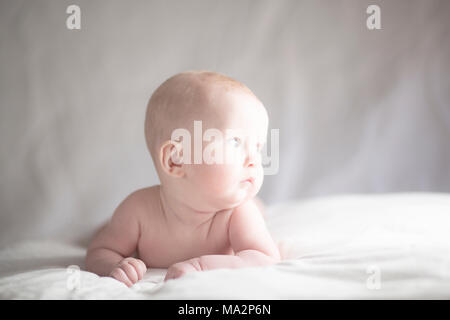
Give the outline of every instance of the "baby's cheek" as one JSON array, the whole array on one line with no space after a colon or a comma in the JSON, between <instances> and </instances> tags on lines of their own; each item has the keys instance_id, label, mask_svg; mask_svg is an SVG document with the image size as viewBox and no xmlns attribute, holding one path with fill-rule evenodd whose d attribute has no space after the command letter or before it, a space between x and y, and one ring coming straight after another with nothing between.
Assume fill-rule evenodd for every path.
<instances>
[{"instance_id":1,"label":"baby's cheek","mask_svg":"<svg viewBox=\"0 0 450 320\"><path fill-rule=\"evenodd\" d=\"M258 175L257 173L258 177L259 187L263 184L264 176L264 170L262 166L261 165L258 169Z\"/></svg>"},{"instance_id":2,"label":"baby's cheek","mask_svg":"<svg viewBox=\"0 0 450 320\"><path fill-rule=\"evenodd\" d=\"M229 167L225 165L205 165L205 168L202 168L200 176L202 187L206 189L205 191L210 191L215 193L222 192L228 189L230 185L232 185L234 180L236 179L235 174L231 171Z\"/></svg>"}]
</instances>

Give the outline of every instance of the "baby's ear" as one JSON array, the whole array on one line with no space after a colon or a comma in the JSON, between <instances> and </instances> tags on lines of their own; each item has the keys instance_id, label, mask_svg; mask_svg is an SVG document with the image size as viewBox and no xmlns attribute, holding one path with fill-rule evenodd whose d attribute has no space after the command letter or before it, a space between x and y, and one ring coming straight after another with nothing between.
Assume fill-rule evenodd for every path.
<instances>
[{"instance_id":1,"label":"baby's ear","mask_svg":"<svg viewBox=\"0 0 450 320\"><path fill-rule=\"evenodd\" d=\"M171 176L176 177L180 177L184 176L183 163L182 164L183 151L181 143L171 140L167 140L169 141L164 142L160 149L160 163L162 168L165 172Z\"/></svg>"}]
</instances>

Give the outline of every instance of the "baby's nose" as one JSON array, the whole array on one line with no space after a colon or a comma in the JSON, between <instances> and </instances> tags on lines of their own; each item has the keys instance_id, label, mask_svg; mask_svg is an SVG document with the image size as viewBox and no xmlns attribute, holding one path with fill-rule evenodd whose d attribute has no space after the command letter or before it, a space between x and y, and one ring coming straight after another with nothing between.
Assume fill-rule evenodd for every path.
<instances>
[{"instance_id":1,"label":"baby's nose","mask_svg":"<svg viewBox=\"0 0 450 320\"><path fill-rule=\"evenodd\" d=\"M256 164L257 158L257 154L256 150L253 149L255 148L247 148L246 156L244 164L244 167L254 167Z\"/></svg>"},{"instance_id":2,"label":"baby's nose","mask_svg":"<svg viewBox=\"0 0 450 320\"><path fill-rule=\"evenodd\" d=\"M254 167L255 165L254 161L252 161L250 157L247 157L246 164L245 162L245 167Z\"/></svg>"}]
</instances>

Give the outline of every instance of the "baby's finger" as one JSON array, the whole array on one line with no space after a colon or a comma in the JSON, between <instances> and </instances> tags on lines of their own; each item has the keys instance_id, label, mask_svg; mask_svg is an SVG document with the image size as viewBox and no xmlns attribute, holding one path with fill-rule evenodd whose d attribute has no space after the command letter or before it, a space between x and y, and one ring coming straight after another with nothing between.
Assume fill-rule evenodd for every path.
<instances>
[{"instance_id":1,"label":"baby's finger","mask_svg":"<svg viewBox=\"0 0 450 320\"><path fill-rule=\"evenodd\" d=\"M172 275L170 271L169 270L166 274L165 279L164 277L164 281L166 281L172 279Z\"/></svg>"},{"instance_id":2,"label":"baby's finger","mask_svg":"<svg viewBox=\"0 0 450 320\"><path fill-rule=\"evenodd\" d=\"M143 275L147 272L147 268L148 269L146 264L141 260L138 260L139 264L142 266L143 274Z\"/></svg>"},{"instance_id":3,"label":"baby's finger","mask_svg":"<svg viewBox=\"0 0 450 320\"><path fill-rule=\"evenodd\" d=\"M176 279L180 277L184 274L184 272L180 270L172 268L169 268L169 269L166 274L164 281L172 279Z\"/></svg>"},{"instance_id":4,"label":"baby's finger","mask_svg":"<svg viewBox=\"0 0 450 320\"><path fill-rule=\"evenodd\" d=\"M121 264L121 268L126 274L128 278L132 283L136 283L138 280L138 275L133 265L131 265L128 261L125 263Z\"/></svg>"},{"instance_id":5,"label":"baby's finger","mask_svg":"<svg viewBox=\"0 0 450 320\"><path fill-rule=\"evenodd\" d=\"M119 268L115 268L111 273L110 276L123 283L130 287L133 285L123 270Z\"/></svg>"},{"instance_id":6,"label":"baby's finger","mask_svg":"<svg viewBox=\"0 0 450 320\"><path fill-rule=\"evenodd\" d=\"M145 265L141 260L133 259L134 260L129 260L128 263L132 265L135 269L136 270L138 275L138 279L141 280L147 269Z\"/></svg>"}]
</instances>

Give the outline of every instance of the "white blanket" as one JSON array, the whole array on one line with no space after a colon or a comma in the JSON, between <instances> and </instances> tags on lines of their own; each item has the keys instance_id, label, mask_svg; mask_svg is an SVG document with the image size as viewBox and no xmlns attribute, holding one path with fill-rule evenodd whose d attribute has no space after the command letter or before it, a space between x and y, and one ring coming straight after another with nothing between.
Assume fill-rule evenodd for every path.
<instances>
[{"instance_id":1,"label":"white blanket","mask_svg":"<svg viewBox=\"0 0 450 320\"><path fill-rule=\"evenodd\" d=\"M450 299L450 194L409 193L405 194L359 195L345 195L299 201L270 207L267 213L267 224L275 239L279 243L284 259L280 264L267 267L215 270L190 274L184 277L164 283L165 269L153 269L148 271L143 279L131 288L111 278L98 276L83 270L85 248L66 243L52 242L17 243L13 246L0 248L0 298L5 299L338 299L411 299L424 298Z\"/></svg>"}]
</instances>

